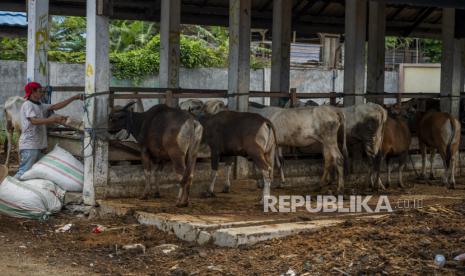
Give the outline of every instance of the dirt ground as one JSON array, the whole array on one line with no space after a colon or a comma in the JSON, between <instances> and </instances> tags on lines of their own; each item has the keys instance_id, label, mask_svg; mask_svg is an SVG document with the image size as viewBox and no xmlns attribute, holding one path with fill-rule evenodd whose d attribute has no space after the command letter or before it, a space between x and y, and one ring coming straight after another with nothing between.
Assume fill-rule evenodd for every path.
<instances>
[{"instance_id":1,"label":"dirt ground","mask_svg":"<svg viewBox=\"0 0 465 276\"><path fill-rule=\"evenodd\" d=\"M315 233L301 234L283 239L267 241L248 247L231 249L212 246L200 246L178 240L175 236L159 231L152 227L137 224L133 217L91 219L73 214L62 213L45 222L17 219L0 216L0 265L3 275L195 275L280 275L291 270L300 275L383 275L465 275L465 263L452 261L455 256L465 252L465 192L462 185L458 191L449 192L441 187L420 185L407 193L448 196L429 201L423 208L397 211L384 218L374 221L349 220L341 226L324 229ZM182 209L174 208L170 196L162 199L158 210L179 213L221 213L226 211L219 206L230 207L227 195L218 195L217 198L205 200L201 205L202 199L193 199L192 208ZM447 261L444 268L439 269L434 266L433 259L436 254L443 254ZM125 251L123 245L142 243L147 251ZM174 252L166 254L157 246L172 243L178 247ZM74 224L69 232L55 234L55 229L67 223ZM237 216L242 212L245 218L260 213L258 208L248 212L238 207ZM255 189L254 195L242 202L247 206L253 206L259 191ZM103 225L108 229L100 234L91 233L95 225ZM400 192L390 191L393 197ZM152 211L157 211L152 202ZM241 186L236 186L233 192ZM171 202L171 208L166 207Z\"/></svg>"},{"instance_id":2,"label":"dirt ground","mask_svg":"<svg viewBox=\"0 0 465 276\"><path fill-rule=\"evenodd\" d=\"M465 275L465 263L453 261L454 256L465 253L465 178L458 178L458 190L451 191L439 186L419 185L405 191L393 189L386 192L392 202L402 198L423 198L423 208L398 210L381 219L369 221L350 219L342 225L318 231L260 243L249 247L231 248L222 248L212 245L200 246L178 240L175 236L157 230L153 227L141 225L131 216L120 218L99 218L89 219L85 216L63 212L44 222L12 218L0 215L0 275L295 275L328 275ZM130 203L142 206L145 211L158 212L196 214L235 215L242 218L277 217L293 216L297 220L316 219L320 216L301 211L296 214L264 214L257 202L261 191L249 183L233 183L231 194L218 193L216 198L192 198L190 208L174 208L174 195L165 193L161 199L147 201L131 200L117 200L122 203ZM274 194L306 195L311 193L301 188L273 190ZM443 254L447 261L443 268L437 268L433 261L436 254ZM146 250L127 251L122 246L142 243ZM67 223L74 224L68 232L56 234L55 229ZM177 249L169 253L164 253L160 245L173 244ZM96 225L104 225L106 230L98 234L91 232Z\"/></svg>"}]
</instances>

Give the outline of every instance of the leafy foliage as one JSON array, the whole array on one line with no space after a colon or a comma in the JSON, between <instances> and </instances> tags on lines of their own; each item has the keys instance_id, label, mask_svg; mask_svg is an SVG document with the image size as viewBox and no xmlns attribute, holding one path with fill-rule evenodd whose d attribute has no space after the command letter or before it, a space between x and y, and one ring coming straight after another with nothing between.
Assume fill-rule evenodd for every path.
<instances>
[{"instance_id":1,"label":"leafy foliage","mask_svg":"<svg viewBox=\"0 0 465 276\"><path fill-rule=\"evenodd\" d=\"M442 54L442 41L433 39L423 39L422 41L424 50L426 55L430 58L430 62L434 63L438 63L441 62Z\"/></svg>"},{"instance_id":2,"label":"leafy foliage","mask_svg":"<svg viewBox=\"0 0 465 276\"><path fill-rule=\"evenodd\" d=\"M19 38L0 38L0 60L26 60L27 50L27 42L25 39Z\"/></svg>"}]
</instances>

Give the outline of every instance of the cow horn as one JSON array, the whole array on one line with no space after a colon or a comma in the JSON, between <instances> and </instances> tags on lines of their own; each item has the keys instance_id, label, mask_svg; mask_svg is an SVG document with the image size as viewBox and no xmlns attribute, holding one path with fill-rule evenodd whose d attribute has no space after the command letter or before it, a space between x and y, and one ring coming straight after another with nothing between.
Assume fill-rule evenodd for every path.
<instances>
[{"instance_id":1,"label":"cow horn","mask_svg":"<svg viewBox=\"0 0 465 276\"><path fill-rule=\"evenodd\" d=\"M134 101L132 101L128 103L123 107L123 110L127 110L137 102Z\"/></svg>"}]
</instances>

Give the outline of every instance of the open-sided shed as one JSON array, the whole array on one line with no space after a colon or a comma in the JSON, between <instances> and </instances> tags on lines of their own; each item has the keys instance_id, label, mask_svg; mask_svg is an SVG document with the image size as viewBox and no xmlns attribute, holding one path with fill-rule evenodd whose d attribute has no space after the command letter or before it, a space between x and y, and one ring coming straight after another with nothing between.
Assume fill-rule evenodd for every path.
<instances>
[{"instance_id":1,"label":"open-sided shed","mask_svg":"<svg viewBox=\"0 0 465 276\"><path fill-rule=\"evenodd\" d=\"M384 93L384 39L386 35L413 36L443 38L443 52L441 86L441 108L458 116L459 111L460 93L463 88L463 59L465 15L465 2L448 0L439 1L423 0L257 0L162 0L151 1L129 0L30 0L26 3L22 0L5 0L0 2L0 11L28 11L28 79L48 84L48 65L47 60L49 15L78 15L87 17L87 39L85 92L89 95L110 91L109 36L109 19L126 19L160 21L161 31L160 86L167 89L180 87L179 78L179 55L180 23L229 26L230 40L228 86L230 108L245 111L248 107L250 68L250 28L272 28L272 52L271 91L289 93L290 51L291 32L296 30L298 35L307 36L317 32L338 33L345 34L344 104L351 105L363 102L367 93L377 94ZM95 137L95 130L106 127L109 102L108 93L89 98L84 119L87 131L84 148L85 178L84 195L85 203L95 204L95 187L105 185L108 181L108 143Z\"/></svg>"}]
</instances>

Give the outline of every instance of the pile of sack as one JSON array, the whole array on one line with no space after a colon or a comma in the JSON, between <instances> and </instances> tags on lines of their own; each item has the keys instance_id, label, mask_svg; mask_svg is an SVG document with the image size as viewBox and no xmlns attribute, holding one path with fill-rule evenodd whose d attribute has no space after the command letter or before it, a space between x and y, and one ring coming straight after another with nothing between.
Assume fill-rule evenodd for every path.
<instances>
[{"instance_id":1,"label":"pile of sack","mask_svg":"<svg viewBox=\"0 0 465 276\"><path fill-rule=\"evenodd\" d=\"M53 150L42 158L18 180L12 177L6 177L0 185L0 212L9 216L38 219L46 219L52 214L60 211L63 204L65 192L82 192L84 181L84 171L83 164L68 152L57 145Z\"/></svg>"}]
</instances>

